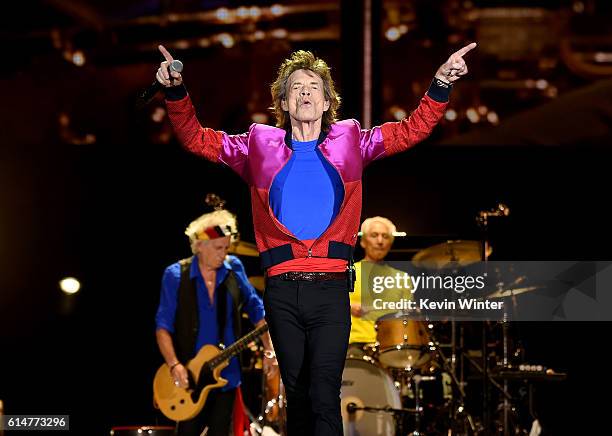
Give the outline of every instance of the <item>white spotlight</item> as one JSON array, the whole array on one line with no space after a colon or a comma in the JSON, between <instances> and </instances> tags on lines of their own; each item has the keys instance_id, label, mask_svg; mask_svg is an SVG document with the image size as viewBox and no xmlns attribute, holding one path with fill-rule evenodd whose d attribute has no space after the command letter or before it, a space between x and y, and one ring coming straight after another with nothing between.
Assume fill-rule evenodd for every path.
<instances>
[{"instance_id":1,"label":"white spotlight","mask_svg":"<svg viewBox=\"0 0 612 436\"><path fill-rule=\"evenodd\" d=\"M80 50L77 50L73 52L72 57L72 62L77 66L83 66L85 63L85 57L84 53Z\"/></svg>"},{"instance_id":2,"label":"white spotlight","mask_svg":"<svg viewBox=\"0 0 612 436\"><path fill-rule=\"evenodd\" d=\"M396 27L390 27L385 33L386 38L390 41L396 41L400 38L401 34L399 29Z\"/></svg>"},{"instance_id":3,"label":"white spotlight","mask_svg":"<svg viewBox=\"0 0 612 436\"><path fill-rule=\"evenodd\" d=\"M270 11L274 16L278 16L282 15L285 11L284 7L281 5L277 4L270 6Z\"/></svg>"},{"instance_id":4,"label":"white spotlight","mask_svg":"<svg viewBox=\"0 0 612 436\"><path fill-rule=\"evenodd\" d=\"M73 294L77 293L80 289L81 285L79 281L75 278L71 277L69 277L62 279L59 283L60 288L64 293L69 294Z\"/></svg>"}]
</instances>

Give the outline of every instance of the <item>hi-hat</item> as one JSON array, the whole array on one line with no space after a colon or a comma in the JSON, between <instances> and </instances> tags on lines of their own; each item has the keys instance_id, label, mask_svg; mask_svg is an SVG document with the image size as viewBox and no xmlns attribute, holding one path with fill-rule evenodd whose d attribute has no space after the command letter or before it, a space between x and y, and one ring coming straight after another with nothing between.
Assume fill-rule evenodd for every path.
<instances>
[{"instance_id":1,"label":"hi-hat","mask_svg":"<svg viewBox=\"0 0 612 436\"><path fill-rule=\"evenodd\" d=\"M503 298L521 294L523 293L530 292L543 288L543 286L530 286L528 287L517 288L505 289L499 290L493 293L486 296L485 298Z\"/></svg>"},{"instance_id":2,"label":"hi-hat","mask_svg":"<svg viewBox=\"0 0 612 436\"><path fill-rule=\"evenodd\" d=\"M480 241L468 240L449 240L449 241L426 248L416 253L412 260L415 266L435 269L439 269L452 266L465 266L482 260L482 245ZM487 257L491 255L493 249L488 244L487 253Z\"/></svg>"}]
</instances>

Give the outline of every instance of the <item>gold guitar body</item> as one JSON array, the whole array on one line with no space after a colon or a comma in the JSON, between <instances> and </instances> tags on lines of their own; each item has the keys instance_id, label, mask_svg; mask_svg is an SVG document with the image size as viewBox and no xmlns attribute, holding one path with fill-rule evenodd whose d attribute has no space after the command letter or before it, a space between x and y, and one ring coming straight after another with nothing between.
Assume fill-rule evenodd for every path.
<instances>
[{"instance_id":1,"label":"gold guitar body","mask_svg":"<svg viewBox=\"0 0 612 436\"><path fill-rule=\"evenodd\" d=\"M213 369L203 368L206 363L218 355L222 351L214 345L204 345L194 358L188 362L186 366L190 376L190 387L186 389L176 386L168 366L164 364L157 370L153 384L154 399L157 406L165 416L174 421L182 421L191 419L198 415L203 407L211 390L217 388L225 386L228 381L221 377L220 373L229 364L227 360L219 364Z\"/></svg>"}]
</instances>

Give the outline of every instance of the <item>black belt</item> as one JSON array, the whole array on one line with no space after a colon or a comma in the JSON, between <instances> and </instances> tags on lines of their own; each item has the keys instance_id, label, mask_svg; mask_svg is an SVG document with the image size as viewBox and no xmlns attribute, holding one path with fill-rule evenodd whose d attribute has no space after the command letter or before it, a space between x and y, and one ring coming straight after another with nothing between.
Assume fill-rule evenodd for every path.
<instances>
[{"instance_id":1,"label":"black belt","mask_svg":"<svg viewBox=\"0 0 612 436\"><path fill-rule=\"evenodd\" d=\"M292 271L269 277L272 278L277 278L281 280L290 281L315 281L338 280L345 280L347 276L346 272L302 272L298 271L296 272Z\"/></svg>"}]
</instances>

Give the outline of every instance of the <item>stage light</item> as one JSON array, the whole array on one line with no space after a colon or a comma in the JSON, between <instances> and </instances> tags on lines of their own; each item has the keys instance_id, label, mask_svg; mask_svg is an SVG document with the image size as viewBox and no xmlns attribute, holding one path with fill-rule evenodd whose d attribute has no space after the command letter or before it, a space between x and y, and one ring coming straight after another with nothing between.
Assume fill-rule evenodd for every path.
<instances>
[{"instance_id":1,"label":"stage light","mask_svg":"<svg viewBox=\"0 0 612 436\"><path fill-rule=\"evenodd\" d=\"M166 111L164 107L158 106L156 106L151 115L151 119L156 123L161 123L164 119L166 115Z\"/></svg>"},{"instance_id":2,"label":"stage light","mask_svg":"<svg viewBox=\"0 0 612 436\"><path fill-rule=\"evenodd\" d=\"M227 33L222 33L217 36L218 41L226 48L230 48L234 46L235 42L233 36Z\"/></svg>"},{"instance_id":3,"label":"stage light","mask_svg":"<svg viewBox=\"0 0 612 436\"><path fill-rule=\"evenodd\" d=\"M207 38L202 38L198 41L198 45L201 47L209 47L210 45L210 40Z\"/></svg>"},{"instance_id":4,"label":"stage light","mask_svg":"<svg viewBox=\"0 0 612 436\"><path fill-rule=\"evenodd\" d=\"M550 98L556 98L558 95L558 88L555 86L549 86L545 91L545 95Z\"/></svg>"},{"instance_id":5,"label":"stage light","mask_svg":"<svg viewBox=\"0 0 612 436\"><path fill-rule=\"evenodd\" d=\"M79 66L79 67L84 65L86 60L84 54L81 50L77 50L72 53L72 61L74 65Z\"/></svg>"},{"instance_id":6,"label":"stage light","mask_svg":"<svg viewBox=\"0 0 612 436\"><path fill-rule=\"evenodd\" d=\"M261 10L260 8L256 6L252 6L249 10L249 14L252 18L257 19L261 16Z\"/></svg>"},{"instance_id":7,"label":"stage light","mask_svg":"<svg viewBox=\"0 0 612 436\"><path fill-rule=\"evenodd\" d=\"M189 48L189 42L186 40L177 40L175 44L175 48L178 49L184 50Z\"/></svg>"},{"instance_id":8,"label":"stage light","mask_svg":"<svg viewBox=\"0 0 612 436\"><path fill-rule=\"evenodd\" d=\"M398 30L402 35L408 32L408 26L406 24L402 24L398 26Z\"/></svg>"},{"instance_id":9,"label":"stage light","mask_svg":"<svg viewBox=\"0 0 612 436\"><path fill-rule=\"evenodd\" d=\"M236 10L236 14L239 18L244 19L249 15L249 9L243 6L241 6Z\"/></svg>"},{"instance_id":10,"label":"stage light","mask_svg":"<svg viewBox=\"0 0 612 436\"><path fill-rule=\"evenodd\" d=\"M499 124L499 118L496 112L492 111L491 111L486 115L487 119L490 123L495 125Z\"/></svg>"},{"instance_id":11,"label":"stage light","mask_svg":"<svg viewBox=\"0 0 612 436\"><path fill-rule=\"evenodd\" d=\"M612 62L612 53L598 52L594 54L594 58L595 62L600 63L608 63Z\"/></svg>"},{"instance_id":12,"label":"stage light","mask_svg":"<svg viewBox=\"0 0 612 436\"><path fill-rule=\"evenodd\" d=\"M390 27L385 33L386 38L390 41L396 41L400 38L401 34L398 28L396 27Z\"/></svg>"},{"instance_id":13,"label":"stage light","mask_svg":"<svg viewBox=\"0 0 612 436\"><path fill-rule=\"evenodd\" d=\"M254 123L263 124L267 124L269 118L267 114L262 112L256 112L251 115L251 118Z\"/></svg>"},{"instance_id":14,"label":"stage light","mask_svg":"<svg viewBox=\"0 0 612 436\"><path fill-rule=\"evenodd\" d=\"M280 29L276 29L271 32L271 36L278 39L282 39L287 37L288 35L288 33L286 29L278 28Z\"/></svg>"},{"instance_id":15,"label":"stage light","mask_svg":"<svg viewBox=\"0 0 612 436\"><path fill-rule=\"evenodd\" d=\"M457 112L453 109L448 109L445 113L445 119L449 121L455 121L457 118Z\"/></svg>"},{"instance_id":16,"label":"stage light","mask_svg":"<svg viewBox=\"0 0 612 436\"><path fill-rule=\"evenodd\" d=\"M256 30L253 35L255 40L263 40L265 37L265 33L261 30Z\"/></svg>"},{"instance_id":17,"label":"stage light","mask_svg":"<svg viewBox=\"0 0 612 436\"><path fill-rule=\"evenodd\" d=\"M283 15L285 10L283 6L278 4L277 4L270 6L270 11L272 15L277 16Z\"/></svg>"},{"instance_id":18,"label":"stage light","mask_svg":"<svg viewBox=\"0 0 612 436\"><path fill-rule=\"evenodd\" d=\"M466 110L466 115L470 122L474 123L478 123L480 119L480 115L479 117L477 110L473 108L470 108Z\"/></svg>"},{"instance_id":19,"label":"stage light","mask_svg":"<svg viewBox=\"0 0 612 436\"><path fill-rule=\"evenodd\" d=\"M398 121L403 119L406 118L407 114L406 110L396 105L395 105L390 108L390 111L394 119L398 120Z\"/></svg>"},{"instance_id":20,"label":"stage light","mask_svg":"<svg viewBox=\"0 0 612 436\"><path fill-rule=\"evenodd\" d=\"M583 13L585 9L585 5L584 2L580 1L577 1L573 2L572 8L575 13L579 14Z\"/></svg>"},{"instance_id":21,"label":"stage light","mask_svg":"<svg viewBox=\"0 0 612 436\"><path fill-rule=\"evenodd\" d=\"M80 289L81 285L79 281L76 279L72 277L68 277L63 279L59 282L60 289L65 293L71 295L77 293Z\"/></svg>"},{"instance_id":22,"label":"stage light","mask_svg":"<svg viewBox=\"0 0 612 436\"><path fill-rule=\"evenodd\" d=\"M548 86L548 81L544 79L540 79L536 81L535 86L537 89L541 90L545 90Z\"/></svg>"},{"instance_id":23,"label":"stage light","mask_svg":"<svg viewBox=\"0 0 612 436\"><path fill-rule=\"evenodd\" d=\"M481 116L485 116L487 114L488 110L488 108L484 105L479 105L477 110L479 115Z\"/></svg>"},{"instance_id":24,"label":"stage light","mask_svg":"<svg viewBox=\"0 0 612 436\"><path fill-rule=\"evenodd\" d=\"M227 8L220 8L216 10L215 14L218 20L223 21L228 21L230 16L229 11Z\"/></svg>"}]
</instances>

